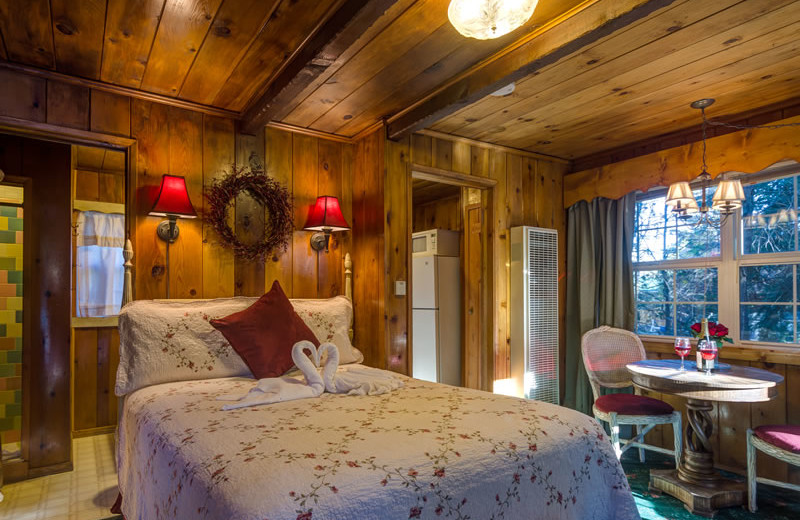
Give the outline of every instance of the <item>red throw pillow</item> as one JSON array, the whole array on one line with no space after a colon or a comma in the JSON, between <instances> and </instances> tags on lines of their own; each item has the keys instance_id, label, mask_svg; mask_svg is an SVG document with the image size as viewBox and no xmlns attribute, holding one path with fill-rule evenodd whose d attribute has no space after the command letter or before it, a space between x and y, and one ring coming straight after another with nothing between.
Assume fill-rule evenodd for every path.
<instances>
[{"instance_id":1,"label":"red throw pillow","mask_svg":"<svg viewBox=\"0 0 800 520\"><path fill-rule=\"evenodd\" d=\"M308 340L318 347L320 343L313 333L296 312L277 281L275 281L271 289L248 308L223 318L211 320L211 325L221 332L244 361L257 379L280 376L294 366L291 352L295 343L302 340Z\"/></svg>"}]
</instances>

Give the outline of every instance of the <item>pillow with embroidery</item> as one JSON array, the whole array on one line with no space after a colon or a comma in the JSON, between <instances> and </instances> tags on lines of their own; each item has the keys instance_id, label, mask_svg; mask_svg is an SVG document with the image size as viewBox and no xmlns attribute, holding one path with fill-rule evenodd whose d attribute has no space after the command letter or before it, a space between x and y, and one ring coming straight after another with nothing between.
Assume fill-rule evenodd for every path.
<instances>
[{"instance_id":1,"label":"pillow with embroidery","mask_svg":"<svg viewBox=\"0 0 800 520\"><path fill-rule=\"evenodd\" d=\"M251 372L223 335L210 324L210 320L223 317L245 309L253 304L258 298L246 297L237 297L210 300L186 301L162 301L140 300L132 302L122 309L119 316L120 356L115 389L116 395L122 396L143 387L166 382L240 376L251 376Z\"/></svg>"},{"instance_id":2,"label":"pillow with embroidery","mask_svg":"<svg viewBox=\"0 0 800 520\"><path fill-rule=\"evenodd\" d=\"M337 346L340 357L340 364L357 363L363 362L363 354L351 343L349 333L352 326L353 318L352 302L344 296L338 296L328 299L290 299L295 311L315 334L320 343L331 342Z\"/></svg>"}]
</instances>

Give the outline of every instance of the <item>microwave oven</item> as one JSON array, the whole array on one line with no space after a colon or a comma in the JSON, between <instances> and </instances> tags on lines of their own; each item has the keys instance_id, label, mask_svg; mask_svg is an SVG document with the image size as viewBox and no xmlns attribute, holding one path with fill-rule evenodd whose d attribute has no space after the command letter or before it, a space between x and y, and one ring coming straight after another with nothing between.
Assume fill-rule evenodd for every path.
<instances>
[{"instance_id":1,"label":"microwave oven","mask_svg":"<svg viewBox=\"0 0 800 520\"><path fill-rule=\"evenodd\" d=\"M435 229L414 233L412 235L412 256L460 256L460 233L455 231Z\"/></svg>"}]
</instances>

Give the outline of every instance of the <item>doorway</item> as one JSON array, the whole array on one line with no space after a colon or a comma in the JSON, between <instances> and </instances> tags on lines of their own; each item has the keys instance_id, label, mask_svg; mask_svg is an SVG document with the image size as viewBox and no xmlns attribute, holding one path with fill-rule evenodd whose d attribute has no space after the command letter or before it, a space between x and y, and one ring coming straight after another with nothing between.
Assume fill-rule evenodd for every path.
<instances>
[{"instance_id":1,"label":"doorway","mask_svg":"<svg viewBox=\"0 0 800 520\"><path fill-rule=\"evenodd\" d=\"M415 275L415 262L421 262L419 246L415 245L425 234L444 233L444 245L448 234L458 234L457 267L458 291L450 293L452 298L458 297L458 314L454 320L439 318L442 330L454 326L447 321L456 321L459 349L458 356L438 355L441 365L446 366L451 359L457 357L460 368L457 384L465 387L490 390L494 359L491 330L493 320L491 300L492 294L492 261L490 231L492 200L494 180L416 165L412 165L409 178L410 207L408 228L412 231L409 265L411 285L409 289L409 335L412 367L419 364L417 356L424 354L427 359L433 359L428 346L419 348L420 337L415 314L421 314L415 301L415 291L427 292L426 288L415 288L421 280ZM446 251L444 257L454 254ZM441 294L438 301L444 301ZM412 376L416 377L412 368Z\"/></svg>"},{"instance_id":2,"label":"doorway","mask_svg":"<svg viewBox=\"0 0 800 520\"><path fill-rule=\"evenodd\" d=\"M79 234L79 222L94 230L106 229L91 212L120 214L122 235L128 227L126 216L130 194L128 172L135 163L135 144L133 140L52 127L52 132L26 126L21 122L19 127L0 123L0 168L5 173L0 188L0 293L0 329L0 387L5 405L0 423L0 438L3 444L2 476L6 483L72 469L72 436L76 433L75 410L103 409L100 396L108 403L109 430L115 422L116 400L113 394L113 374L116 370L116 358L105 351L99 336L90 349L98 361L92 365L93 371L75 376L75 369L81 369L81 360L76 358L74 338L81 335L81 325L116 331L116 318L80 318L113 322L75 323L78 304L87 300L77 286L76 271L83 257L86 264L96 264L91 249L105 241L107 233ZM22 186L22 199L5 192ZM107 386L99 376L101 366L107 369ZM101 193L113 193L114 201L103 202ZM100 166L91 161L101 157ZM22 255L14 254L21 246ZM89 395L89 402L80 398Z\"/></svg>"}]
</instances>

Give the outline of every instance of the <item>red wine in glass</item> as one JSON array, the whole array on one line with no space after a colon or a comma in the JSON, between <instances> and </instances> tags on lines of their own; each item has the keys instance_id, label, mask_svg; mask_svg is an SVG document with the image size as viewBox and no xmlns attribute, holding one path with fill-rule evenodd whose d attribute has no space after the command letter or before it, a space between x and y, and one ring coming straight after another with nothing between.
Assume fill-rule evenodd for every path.
<instances>
[{"instance_id":1,"label":"red wine in glass","mask_svg":"<svg viewBox=\"0 0 800 520\"><path fill-rule=\"evenodd\" d=\"M717 355L717 348L715 342L701 341L701 345L698 345L698 350L700 353L703 360L708 361L715 359ZM707 365L706 372L707 375L710 375L710 365Z\"/></svg>"},{"instance_id":2,"label":"red wine in glass","mask_svg":"<svg viewBox=\"0 0 800 520\"><path fill-rule=\"evenodd\" d=\"M681 358L681 366L680 370L685 372L684 362L686 356L690 353L691 349L691 344L689 338L683 337L677 337L675 340L675 344L674 346L676 354Z\"/></svg>"}]
</instances>

